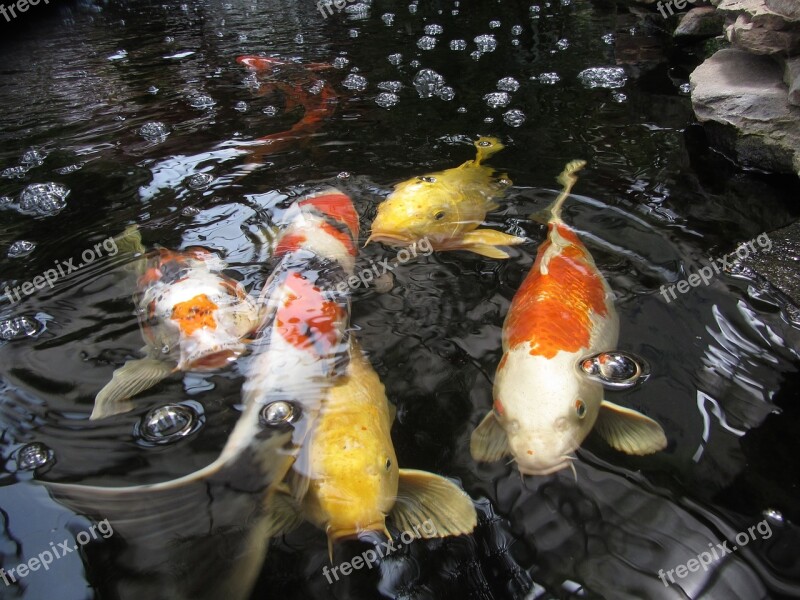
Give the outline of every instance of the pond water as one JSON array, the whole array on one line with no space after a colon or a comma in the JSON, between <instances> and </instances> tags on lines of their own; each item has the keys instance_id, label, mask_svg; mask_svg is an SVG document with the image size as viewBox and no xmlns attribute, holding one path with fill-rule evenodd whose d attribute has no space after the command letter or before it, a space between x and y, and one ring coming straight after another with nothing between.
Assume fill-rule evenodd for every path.
<instances>
[{"instance_id":1,"label":"pond water","mask_svg":"<svg viewBox=\"0 0 800 600\"><path fill-rule=\"evenodd\" d=\"M507 147L490 161L514 181L499 210L488 215L489 226L531 239L504 262L462 253L438 253L398 267L390 293L356 292L351 323L398 410L392 436L401 467L433 471L459 482L476 503L480 522L473 536L416 543L331 585L321 571L329 562L325 534L308 525L272 541L252 598L800 598L798 467L800 313L761 280L735 267L667 303L659 291L745 243L800 216L797 180L739 170L707 146L684 87L698 55L665 42L657 22L643 25L621 6L587 0L466 2L445 1L349 3L326 18L310 0L89 3L31 7L0 48L0 288L17 286L68 260L91 262L42 289L0 305L0 437L5 466L2 477L0 555L5 570L88 528L91 521L52 500L38 480L117 486L166 481L198 469L216 458L239 415L243 367L170 378L140 397L133 412L113 419L89 422L95 394L126 359L137 356L142 343L131 300L132 282L101 242L136 222L147 244L177 249L199 244L219 251L247 290L258 290L269 275L256 227L260 218L317 185L335 184L354 198L364 233L391 186L415 175L457 165L474 156L472 141L479 135L499 136ZM670 444L664 452L640 458L623 456L591 437L579 452L577 483L569 471L522 480L514 464L477 465L469 456L469 434L491 406L491 382L501 354L500 331L511 298L532 264L546 229L532 217L557 195L556 174L574 157L589 161L563 214L585 242L615 293L621 324L619 348L646 359L652 375L633 390L606 393L608 400L642 411L663 425ZM141 548L112 535L0 589L0 598L170 598L145 587L150 573L124 567ZM305 86L321 79L336 93L332 111L309 130L251 154L247 141L288 130L303 114L293 97L237 64L237 56L261 53L302 64L327 63L333 68L313 72L290 68ZM154 406L189 402L205 420L195 433L165 447L141 442L135 425ZM762 522L747 545L667 588L657 575ZM224 552L211 539L175 548L197 559L199 573L173 572L173 577L226 577L213 560ZM21 447L41 443L53 454L48 466L32 471L19 456ZM371 244L359 252L365 262L395 255L391 249ZM178 532L197 518L189 504L173 516ZM339 561L364 550L363 544L348 541L335 551ZM37 202L19 197L28 185L60 184L28 191ZM120 579L129 579L128 595L112 591Z\"/></svg>"}]
</instances>

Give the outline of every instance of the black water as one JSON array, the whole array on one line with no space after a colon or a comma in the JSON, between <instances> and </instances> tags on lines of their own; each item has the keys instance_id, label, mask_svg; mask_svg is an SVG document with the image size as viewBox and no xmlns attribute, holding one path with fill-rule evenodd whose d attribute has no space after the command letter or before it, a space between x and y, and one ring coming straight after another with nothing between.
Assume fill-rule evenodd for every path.
<instances>
[{"instance_id":1,"label":"black water","mask_svg":"<svg viewBox=\"0 0 800 600\"><path fill-rule=\"evenodd\" d=\"M667 304L659 286L676 282L737 245L789 223L799 215L797 181L741 171L707 146L682 86L698 57L699 47L677 48L667 40L657 17L642 25L622 6L585 0L561 3L510 2L421 2L413 14L405 2L375 1L364 18L342 12L324 19L312 1L84 3L32 7L6 27L0 57L0 169L13 169L32 147L44 155L43 163L0 176L0 196L16 197L27 184L55 182L68 186L67 208L52 217L0 210L0 287L19 285L137 222L147 243L176 248L199 244L218 249L250 290L267 277L253 234L256 215L320 182L335 182L353 195L366 231L378 203L394 183L429 170L454 166L473 156L471 138L498 134L508 147L491 161L515 182L502 210L488 216L491 225L532 238L504 263L463 254L440 254L400 268L390 294L359 293L352 320L398 411L393 436L401 465L455 477L476 501L482 519L473 537L417 544L332 586L321 574L328 562L325 535L308 526L272 543L253 598L775 598L800 596L798 470L798 313L746 274L726 273ZM89 527L89 521L56 504L33 478L119 485L169 480L215 459L239 413L240 370L172 378L140 398L136 412L105 422L88 422L94 396L118 366L143 345L130 302L131 284L107 256L12 305L3 301L0 320L25 315L44 324L41 332L0 345L3 472L1 557L6 570ZM607 398L644 412L665 426L668 450L652 457L626 458L591 438L580 453L577 484L569 473L521 481L514 465L477 466L468 455L468 434L491 405L491 379L500 355L500 328L511 298L532 262L544 228L528 218L554 198L556 175L570 158L589 160L564 215L581 233L615 293L622 326L620 347L646 358L654 373L642 386ZM302 113L282 114L282 95L256 94L235 57L259 53L323 63L344 55L350 63L323 75L339 94L335 112L317 132L245 171L247 157L230 155L230 145L287 129ZM126 543L112 536L0 590L0 598L107 598L116 571L102 568ZM153 406L191 399L202 404L207 423L196 435L167 448L146 447L133 438L134 423ZM763 520L772 532L668 589L657 576ZM587 67L623 66L628 81L619 89L587 89L576 76ZM434 69L454 89L454 99L420 98L411 81L422 68ZM44 442L54 453L55 463L34 473L17 468L17 450L27 442ZM520 83L507 108L489 108L482 99L506 76ZM398 105L386 110L374 102L382 81L401 81ZM138 129L157 120L171 131L163 141L145 141ZM476 35L494 34L497 50L473 59ZM429 23L444 28L432 51L416 46ZM25 258L5 258L8 247L20 239L37 244ZM342 81L354 69L369 82L364 91L349 90ZM522 110L527 121L515 128L502 118L508 109ZM207 187L193 190L187 179L200 172L214 177ZM383 259L390 251L369 245L363 259ZM208 108L190 106L199 94L214 100ZM364 548L346 543L337 560ZM554 85L530 78L557 72ZM466 39L467 50L450 50L454 39ZM280 109L272 118L261 111L269 104ZM387 59L401 52L399 66Z\"/></svg>"}]
</instances>

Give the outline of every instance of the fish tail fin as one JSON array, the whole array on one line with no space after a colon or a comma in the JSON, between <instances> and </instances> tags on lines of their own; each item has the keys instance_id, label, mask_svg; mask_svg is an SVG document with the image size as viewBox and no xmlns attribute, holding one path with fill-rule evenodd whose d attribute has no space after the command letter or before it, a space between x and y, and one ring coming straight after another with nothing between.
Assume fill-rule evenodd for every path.
<instances>
[{"instance_id":1,"label":"fish tail fin","mask_svg":"<svg viewBox=\"0 0 800 600\"><path fill-rule=\"evenodd\" d=\"M551 210L552 219L559 221L561 220L561 209L565 200L569 195L573 186L576 184L578 179L576 173L586 166L586 161L578 159L569 162L561 173L556 179L563 187L562 191L553 204Z\"/></svg>"},{"instance_id":2,"label":"fish tail fin","mask_svg":"<svg viewBox=\"0 0 800 600\"><path fill-rule=\"evenodd\" d=\"M481 136L474 143L477 150L477 154L474 163L476 165L480 165L484 161L503 149L505 147L498 137L491 137Z\"/></svg>"}]
</instances>

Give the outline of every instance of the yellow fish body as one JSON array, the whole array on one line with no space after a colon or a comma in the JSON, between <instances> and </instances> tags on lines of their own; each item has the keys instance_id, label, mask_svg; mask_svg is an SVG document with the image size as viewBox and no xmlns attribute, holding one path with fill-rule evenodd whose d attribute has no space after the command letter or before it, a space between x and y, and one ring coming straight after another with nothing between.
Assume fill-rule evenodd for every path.
<instances>
[{"instance_id":1,"label":"yellow fish body","mask_svg":"<svg viewBox=\"0 0 800 600\"><path fill-rule=\"evenodd\" d=\"M419 470L399 469L390 434L393 419L383 385L379 377L355 341L351 341L348 371L328 393L310 437L306 442L285 488L282 502L276 502L274 535L288 531L305 519L327 533L331 555L333 544L339 540L356 538L367 532L388 533L385 520L390 517L398 529L415 533L418 537L431 538L470 533L477 524L476 512L468 495L444 477Z\"/></svg>"},{"instance_id":2,"label":"yellow fish body","mask_svg":"<svg viewBox=\"0 0 800 600\"><path fill-rule=\"evenodd\" d=\"M369 240L396 246L405 246L427 238L436 251L465 250L492 258L508 259L508 254L496 246L520 245L525 239L493 230L478 228L488 212L499 207L495 201L511 183L506 176L497 176L495 169L481 163L504 148L503 144L496 138L481 137L475 143L477 154L475 160L469 160L457 167L412 178L397 185L385 201L379 205Z\"/></svg>"}]
</instances>

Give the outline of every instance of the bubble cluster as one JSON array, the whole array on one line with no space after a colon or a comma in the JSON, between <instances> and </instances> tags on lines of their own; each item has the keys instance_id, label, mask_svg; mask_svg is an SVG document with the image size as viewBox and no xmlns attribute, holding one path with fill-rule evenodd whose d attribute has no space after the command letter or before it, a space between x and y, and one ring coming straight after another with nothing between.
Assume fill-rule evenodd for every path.
<instances>
[{"instance_id":1,"label":"bubble cluster","mask_svg":"<svg viewBox=\"0 0 800 600\"><path fill-rule=\"evenodd\" d=\"M519 82L515 79L511 77L504 77L497 82L497 89L503 91L510 92L514 92L518 90L520 86Z\"/></svg>"},{"instance_id":2,"label":"bubble cluster","mask_svg":"<svg viewBox=\"0 0 800 600\"><path fill-rule=\"evenodd\" d=\"M506 92L502 91L500 92L493 92L485 95L483 98L487 105L492 108L504 107L508 105L510 101L510 95Z\"/></svg>"},{"instance_id":3,"label":"bubble cluster","mask_svg":"<svg viewBox=\"0 0 800 600\"><path fill-rule=\"evenodd\" d=\"M362 91L367 88L368 82L366 78L360 75L354 73L350 73L341 84L348 89L358 91Z\"/></svg>"},{"instance_id":4,"label":"bubble cluster","mask_svg":"<svg viewBox=\"0 0 800 600\"><path fill-rule=\"evenodd\" d=\"M383 81L378 84L377 87L380 90L396 94L403 88L401 81Z\"/></svg>"},{"instance_id":5,"label":"bubble cluster","mask_svg":"<svg viewBox=\"0 0 800 600\"><path fill-rule=\"evenodd\" d=\"M490 34L482 34L474 38L474 41L477 46L479 52L483 53L494 52L497 46L497 42L495 37Z\"/></svg>"},{"instance_id":6,"label":"bubble cluster","mask_svg":"<svg viewBox=\"0 0 800 600\"><path fill-rule=\"evenodd\" d=\"M49 182L51 183L33 184L29 185L21 192L19 200L19 211L26 214L31 214L43 216L52 216L62 211L66 206L66 198L71 191L63 184Z\"/></svg>"},{"instance_id":7,"label":"bubble cluster","mask_svg":"<svg viewBox=\"0 0 800 600\"><path fill-rule=\"evenodd\" d=\"M619 67L593 67L580 72L578 78L584 87L589 89L598 88L614 89L623 87L627 81L627 77L623 68Z\"/></svg>"},{"instance_id":8,"label":"bubble cluster","mask_svg":"<svg viewBox=\"0 0 800 600\"><path fill-rule=\"evenodd\" d=\"M526 120L526 116L521 110L517 109L512 109L504 113L503 118L505 123L510 126L514 127L518 127L522 125Z\"/></svg>"},{"instance_id":9,"label":"bubble cluster","mask_svg":"<svg viewBox=\"0 0 800 600\"><path fill-rule=\"evenodd\" d=\"M429 98L440 93L445 83L444 78L436 72L430 69L421 69L415 76L413 80L413 84L418 93L421 98Z\"/></svg>"},{"instance_id":10,"label":"bubble cluster","mask_svg":"<svg viewBox=\"0 0 800 600\"><path fill-rule=\"evenodd\" d=\"M398 103L400 99L398 95L394 93L388 92L382 92L377 95L375 99L375 103L379 106L386 109L390 108L394 106Z\"/></svg>"},{"instance_id":11,"label":"bubble cluster","mask_svg":"<svg viewBox=\"0 0 800 600\"><path fill-rule=\"evenodd\" d=\"M417 45L420 49L425 50L432 50L436 45L438 40L434 37L430 36L423 36L417 41Z\"/></svg>"},{"instance_id":12,"label":"bubble cluster","mask_svg":"<svg viewBox=\"0 0 800 600\"><path fill-rule=\"evenodd\" d=\"M163 141L169 134L169 129L163 122L147 122L139 130L139 135L149 141Z\"/></svg>"},{"instance_id":13,"label":"bubble cluster","mask_svg":"<svg viewBox=\"0 0 800 600\"><path fill-rule=\"evenodd\" d=\"M10 245L7 255L10 258L18 258L26 256L32 253L36 246L35 243L25 240L17 240Z\"/></svg>"}]
</instances>

